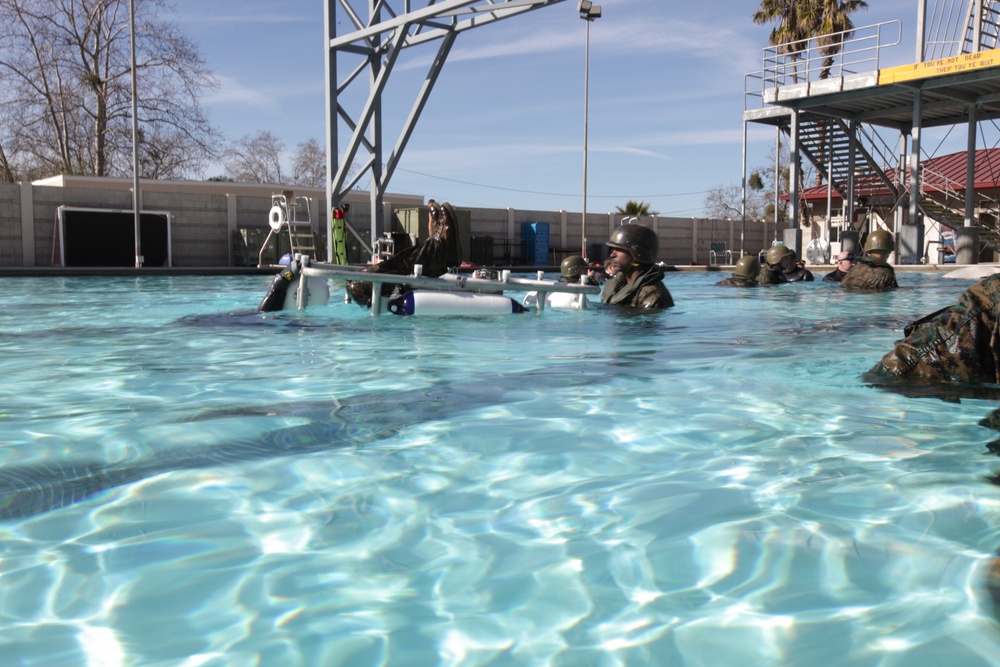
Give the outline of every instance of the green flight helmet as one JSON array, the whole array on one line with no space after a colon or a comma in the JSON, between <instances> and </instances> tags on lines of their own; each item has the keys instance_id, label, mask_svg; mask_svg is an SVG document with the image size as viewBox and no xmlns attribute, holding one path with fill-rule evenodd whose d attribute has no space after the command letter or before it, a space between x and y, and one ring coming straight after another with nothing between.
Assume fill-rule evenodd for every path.
<instances>
[{"instance_id":1,"label":"green flight helmet","mask_svg":"<svg viewBox=\"0 0 1000 667\"><path fill-rule=\"evenodd\" d=\"M882 251L889 253L894 250L894 242L892 233L884 229L880 229L870 233L867 238L865 245L865 252Z\"/></svg>"},{"instance_id":2,"label":"green flight helmet","mask_svg":"<svg viewBox=\"0 0 1000 667\"><path fill-rule=\"evenodd\" d=\"M650 228L639 224L631 223L617 227L606 245L611 248L625 251L629 253L636 264L653 264L658 261L659 241L656 232Z\"/></svg>"},{"instance_id":3,"label":"green flight helmet","mask_svg":"<svg viewBox=\"0 0 1000 667\"><path fill-rule=\"evenodd\" d=\"M733 273L734 276L749 279L756 279L761 271L760 263L757 257L752 255L745 255L736 262L735 269Z\"/></svg>"},{"instance_id":4,"label":"green flight helmet","mask_svg":"<svg viewBox=\"0 0 1000 667\"><path fill-rule=\"evenodd\" d=\"M765 263L772 267L776 267L780 265L782 258L793 253L787 246L781 245L773 245L766 251L765 258Z\"/></svg>"},{"instance_id":5,"label":"green flight helmet","mask_svg":"<svg viewBox=\"0 0 1000 667\"><path fill-rule=\"evenodd\" d=\"M583 257L577 256L571 256L562 260L560 267L561 276L567 280L578 280L583 272L586 268L587 264Z\"/></svg>"}]
</instances>

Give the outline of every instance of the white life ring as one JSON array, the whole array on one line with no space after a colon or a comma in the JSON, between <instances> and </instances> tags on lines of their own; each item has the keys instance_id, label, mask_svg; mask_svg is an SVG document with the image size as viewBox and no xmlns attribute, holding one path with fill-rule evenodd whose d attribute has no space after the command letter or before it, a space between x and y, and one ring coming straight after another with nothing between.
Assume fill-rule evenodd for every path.
<instances>
[{"instance_id":1,"label":"white life ring","mask_svg":"<svg viewBox=\"0 0 1000 667\"><path fill-rule=\"evenodd\" d=\"M828 264L830 261L830 245L825 239L819 238L814 238L808 245L806 251L807 260L814 264Z\"/></svg>"},{"instance_id":2,"label":"white life ring","mask_svg":"<svg viewBox=\"0 0 1000 667\"><path fill-rule=\"evenodd\" d=\"M283 209L277 205L271 207L269 214L269 224L272 230L276 232L280 231L285 222L285 214Z\"/></svg>"}]
</instances>

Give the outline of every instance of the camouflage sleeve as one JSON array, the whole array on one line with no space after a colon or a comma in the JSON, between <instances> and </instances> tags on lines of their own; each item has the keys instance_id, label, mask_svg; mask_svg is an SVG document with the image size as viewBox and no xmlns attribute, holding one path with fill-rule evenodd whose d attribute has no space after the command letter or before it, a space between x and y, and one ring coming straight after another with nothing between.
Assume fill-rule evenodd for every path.
<instances>
[{"instance_id":1,"label":"camouflage sleeve","mask_svg":"<svg viewBox=\"0 0 1000 667\"><path fill-rule=\"evenodd\" d=\"M1000 328L998 324L998 305L1000 301L1000 273L968 289L955 305L924 318L907 328L907 335L869 371L869 376L878 377L910 378L926 382L957 383L1000 383Z\"/></svg>"},{"instance_id":2,"label":"camouflage sleeve","mask_svg":"<svg viewBox=\"0 0 1000 667\"><path fill-rule=\"evenodd\" d=\"M879 290L890 289L898 287L894 272L890 266L873 266L860 262L852 266L841 281L842 286L849 288L873 290Z\"/></svg>"}]
</instances>

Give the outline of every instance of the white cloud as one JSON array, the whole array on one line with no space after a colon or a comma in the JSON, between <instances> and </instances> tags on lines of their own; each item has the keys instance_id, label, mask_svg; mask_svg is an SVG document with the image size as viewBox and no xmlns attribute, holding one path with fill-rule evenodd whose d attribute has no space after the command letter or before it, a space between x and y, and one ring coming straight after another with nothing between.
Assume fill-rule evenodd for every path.
<instances>
[{"instance_id":1,"label":"white cloud","mask_svg":"<svg viewBox=\"0 0 1000 667\"><path fill-rule=\"evenodd\" d=\"M217 77L219 88L205 96L203 102L209 105L231 104L248 105L257 109L271 109L275 107L275 102L272 92L261 86L246 87L240 80L230 77Z\"/></svg>"}]
</instances>

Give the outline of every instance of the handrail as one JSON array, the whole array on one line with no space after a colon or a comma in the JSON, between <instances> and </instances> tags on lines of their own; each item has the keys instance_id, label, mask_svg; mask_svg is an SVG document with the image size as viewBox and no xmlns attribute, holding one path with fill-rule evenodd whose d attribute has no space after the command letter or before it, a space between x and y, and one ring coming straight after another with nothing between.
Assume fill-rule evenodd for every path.
<instances>
[{"instance_id":1,"label":"handrail","mask_svg":"<svg viewBox=\"0 0 1000 667\"><path fill-rule=\"evenodd\" d=\"M765 47L763 51L763 69L745 76L745 110L752 108L746 105L750 99L759 98L763 101L764 91L781 86L818 80L844 75L879 71L883 50L901 44L901 20L895 19L871 25L810 38L806 40ZM746 83L759 78L761 85L759 90L750 90ZM839 50L833 54L829 49L831 43L839 44Z\"/></svg>"}]
</instances>

